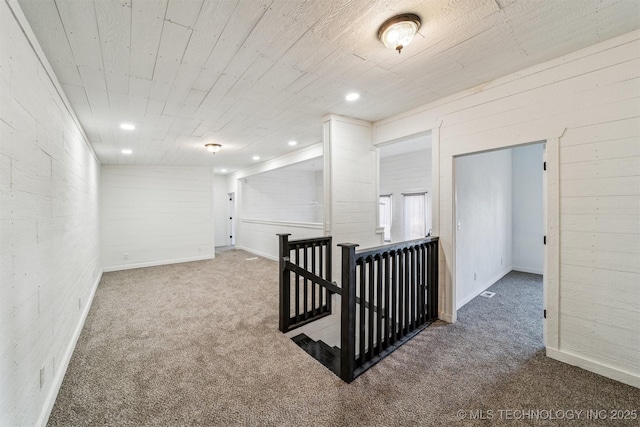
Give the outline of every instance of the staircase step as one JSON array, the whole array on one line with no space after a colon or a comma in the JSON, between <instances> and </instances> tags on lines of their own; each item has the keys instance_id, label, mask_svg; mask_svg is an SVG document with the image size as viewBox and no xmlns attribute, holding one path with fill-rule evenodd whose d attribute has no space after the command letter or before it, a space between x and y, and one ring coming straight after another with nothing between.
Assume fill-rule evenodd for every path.
<instances>
[{"instance_id":1,"label":"staircase step","mask_svg":"<svg viewBox=\"0 0 640 427\"><path fill-rule=\"evenodd\" d=\"M330 370L339 376L340 362L340 350L331 347L322 341L316 341L304 334L300 334L292 338L292 339L296 344Z\"/></svg>"}]
</instances>

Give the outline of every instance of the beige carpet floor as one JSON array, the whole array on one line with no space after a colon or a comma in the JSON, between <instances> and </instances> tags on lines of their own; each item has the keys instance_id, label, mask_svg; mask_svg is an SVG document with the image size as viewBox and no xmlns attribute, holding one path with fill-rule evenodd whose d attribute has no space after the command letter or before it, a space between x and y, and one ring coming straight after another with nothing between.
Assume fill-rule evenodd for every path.
<instances>
[{"instance_id":1,"label":"beige carpet floor","mask_svg":"<svg viewBox=\"0 0 640 427\"><path fill-rule=\"evenodd\" d=\"M344 383L277 330L278 298L277 263L236 250L222 252L213 260L125 271L104 274L50 418L50 426L224 426L233 425L322 426L446 426L481 425L638 425L638 421L611 421L609 410L640 410L640 390L545 357L542 342L542 291L541 276L512 272L489 289L497 294L492 299L476 298L460 311L458 324L436 323L349 385ZM557 411L606 411L607 420L587 419L587 413ZM573 416L573 420L557 421L558 416Z\"/></svg>"}]
</instances>

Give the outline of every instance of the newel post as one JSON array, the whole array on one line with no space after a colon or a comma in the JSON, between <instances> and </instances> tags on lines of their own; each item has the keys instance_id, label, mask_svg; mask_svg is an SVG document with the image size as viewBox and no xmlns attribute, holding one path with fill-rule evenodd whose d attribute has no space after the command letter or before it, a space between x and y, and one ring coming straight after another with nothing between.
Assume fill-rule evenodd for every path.
<instances>
[{"instance_id":1,"label":"newel post","mask_svg":"<svg viewBox=\"0 0 640 427\"><path fill-rule=\"evenodd\" d=\"M330 282L332 282L332 253L333 249L332 242L332 237L328 235L328 242L326 246L325 269L325 279ZM328 312L332 313L332 299L333 293L327 291L327 299L326 304Z\"/></svg>"},{"instance_id":2,"label":"newel post","mask_svg":"<svg viewBox=\"0 0 640 427\"><path fill-rule=\"evenodd\" d=\"M282 332L287 332L289 328L290 314L290 276L289 272L286 268L286 261L289 261L289 257L290 253L288 245L288 239L291 234L278 234L279 238L279 330Z\"/></svg>"},{"instance_id":3,"label":"newel post","mask_svg":"<svg viewBox=\"0 0 640 427\"><path fill-rule=\"evenodd\" d=\"M430 250L432 253L431 261L430 284L430 305L429 307L430 313L429 313L432 320L437 320L438 316L439 292L438 294L439 282L439 274L438 270L439 264L439 239L434 240L436 241L430 243Z\"/></svg>"},{"instance_id":4,"label":"newel post","mask_svg":"<svg viewBox=\"0 0 640 427\"><path fill-rule=\"evenodd\" d=\"M342 275L341 326L341 357L340 376L346 382L350 383L354 378L355 352L355 327L356 305L356 282L355 248L359 245L350 243L338 244L342 249Z\"/></svg>"}]
</instances>

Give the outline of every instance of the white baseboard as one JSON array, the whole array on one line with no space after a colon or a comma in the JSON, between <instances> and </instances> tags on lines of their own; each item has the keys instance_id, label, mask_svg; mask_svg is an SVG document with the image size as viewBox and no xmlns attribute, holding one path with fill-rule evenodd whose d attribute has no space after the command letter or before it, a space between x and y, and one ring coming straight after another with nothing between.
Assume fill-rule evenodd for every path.
<instances>
[{"instance_id":1,"label":"white baseboard","mask_svg":"<svg viewBox=\"0 0 640 427\"><path fill-rule=\"evenodd\" d=\"M258 251L254 249L236 245L236 249L244 250L244 251L263 257L274 261L278 261L278 257L264 252Z\"/></svg>"},{"instance_id":2,"label":"white baseboard","mask_svg":"<svg viewBox=\"0 0 640 427\"><path fill-rule=\"evenodd\" d=\"M195 257L191 257L175 259L161 260L149 261L136 263L126 264L111 266L104 267L103 270L105 272L109 272L148 267L181 263L189 262L206 260L215 258L215 254L208 254Z\"/></svg>"},{"instance_id":3,"label":"white baseboard","mask_svg":"<svg viewBox=\"0 0 640 427\"><path fill-rule=\"evenodd\" d=\"M456 310L458 310L494 284L503 277L507 274L512 271L512 267L509 267L504 270L492 278L487 281L479 290L467 297L459 303L456 304Z\"/></svg>"},{"instance_id":4,"label":"white baseboard","mask_svg":"<svg viewBox=\"0 0 640 427\"><path fill-rule=\"evenodd\" d=\"M91 292L80 317L66 350L63 355L58 369L56 369L56 374L53 380L52 386L49 390L45 399L43 407L35 426L46 426L61 386L69 364L89 312L98 286L101 280L103 273L102 269L92 287Z\"/></svg>"},{"instance_id":5,"label":"white baseboard","mask_svg":"<svg viewBox=\"0 0 640 427\"><path fill-rule=\"evenodd\" d=\"M511 268L513 269L511 270L521 272L534 274L543 275L543 271L541 270L531 269L524 267L519 267L515 266Z\"/></svg>"},{"instance_id":6,"label":"white baseboard","mask_svg":"<svg viewBox=\"0 0 640 427\"><path fill-rule=\"evenodd\" d=\"M438 319L443 321L447 323L453 323L452 318L452 316L443 312L439 312L438 317Z\"/></svg>"},{"instance_id":7,"label":"white baseboard","mask_svg":"<svg viewBox=\"0 0 640 427\"><path fill-rule=\"evenodd\" d=\"M608 366L581 356L568 352L546 347L546 355L551 358L586 370L620 382L640 389L640 377L639 375L624 371L614 367Z\"/></svg>"}]
</instances>

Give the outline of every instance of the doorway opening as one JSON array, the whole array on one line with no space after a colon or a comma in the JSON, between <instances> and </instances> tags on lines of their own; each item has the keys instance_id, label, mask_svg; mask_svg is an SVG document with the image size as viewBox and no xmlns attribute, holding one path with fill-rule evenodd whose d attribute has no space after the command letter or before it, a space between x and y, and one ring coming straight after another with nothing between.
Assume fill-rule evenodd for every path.
<instances>
[{"instance_id":1,"label":"doorway opening","mask_svg":"<svg viewBox=\"0 0 640 427\"><path fill-rule=\"evenodd\" d=\"M235 234L236 236L235 229L235 192L230 192L232 193L228 193L229 205L228 209L229 217L227 229L227 246L235 246Z\"/></svg>"},{"instance_id":2,"label":"doorway opening","mask_svg":"<svg viewBox=\"0 0 640 427\"><path fill-rule=\"evenodd\" d=\"M545 238L545 202L546 182L544 174L545 142L535 143L454 157L455 176L454 213L455 252L455 306L457 311L477 298L487 298L481 295L486 291L497 293L492 298L500 297L500 292L511 293L507 289L513 282L539 288L526 294L534 300L516 302L537 307L533 312L540 316L540 344L543 345L542 322L544 300Z\"/></svg>"}]
</instances>

